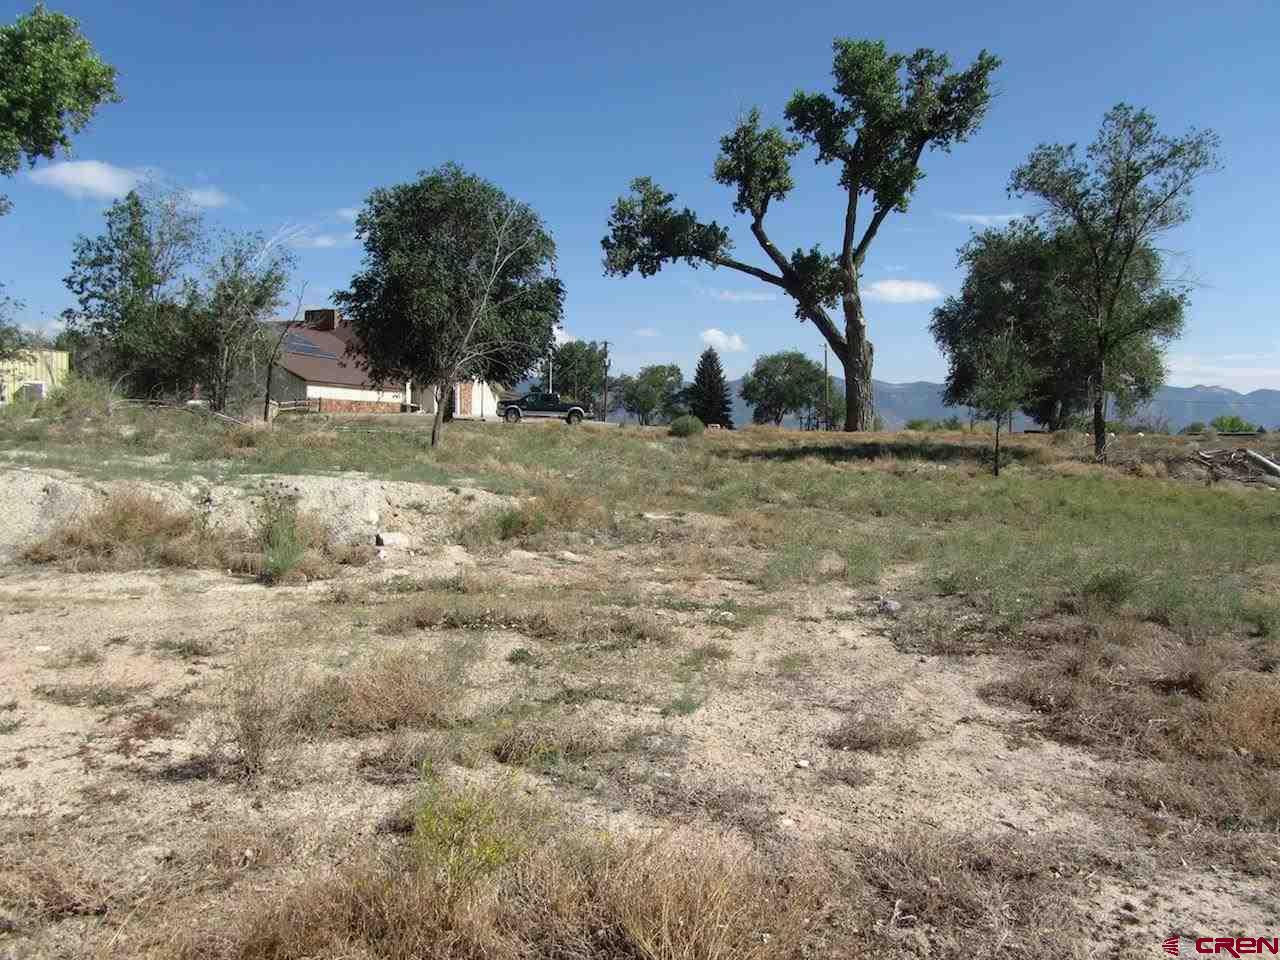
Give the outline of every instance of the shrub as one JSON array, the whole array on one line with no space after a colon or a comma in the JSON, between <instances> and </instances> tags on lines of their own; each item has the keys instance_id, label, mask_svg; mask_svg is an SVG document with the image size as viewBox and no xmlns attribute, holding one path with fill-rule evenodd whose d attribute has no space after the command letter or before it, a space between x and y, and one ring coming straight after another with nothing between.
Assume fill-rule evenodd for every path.
<instances>
[{"instance_id":1,"label":"shrub","mask_svg":"<svg viewBox=\"0 0 1280 960\"><path fill-rule=\"evenodd\" d=\"M1087 606L1098 606L1106 610L1113 611L1117 609L1136 592L1142 580L1134 570L1124 567L1111 567L1094 572L1085 580L1080 589L1081 596Z\"/></svg>"},{"instance_id":2,"label":"shrub","mask_svg":"<svg viewBox=\"0 0 1280 960\"><path fill-rule=\"evenodd\" d=\"M671 422L669 429L670 435L677 437L690 437L704 433L705 426L701 420L692 415L682 415Z\"/></svg>"},{"instance_id":3,"label":"shrub","mask_svg":"<svg viewBox=\"0 0 1280 960\"><path fill-rule=\"evenodd\" d=\"M548 811L507 786L461 788L432 783L412 819L412 842L387 855L366 855L284 892L249 898L237 917L205 921L202 931L185 935L179 955L187 957L289 960L336 955L404 960L413 957L571 958L586 957L759 960L800 957L820 907L811 871L786 873L731 839L677 831L647 840L617 840L578 830L559 829Z\"/></svg>"},{"instance_id":4,"label":"shrub","mask_svg":"<svg viewBox=\"0 0 1280 960\"><path fill-rule=\"evenodd\" d=\"M1236 414L1215 417L1209 424L1214 430L1220 433L1254 432L1257 426Z\"/></svg>"},{"instance_id":5,"label":"shrub","mask_svg":"<svg viewBox=\"0 0 1280 960\"><path fill-rule=\"evenodd\" d=\"M236 661L222 688L222 708L215 720L209 754L215 762L230 761L246 779L255 779L272 770L280 771L288 766L298 742L299 729L294 708L302 686L298 670L264 654L253 654Z\"/></svg>"},{"instance_id":6,"label":"shrub","mask_svg":"<svg viewBox=\"0 0 1280 960\"><path fill-rule=\"evenodd\" d=\"M63 385L53 390L47 399L38 404L35 412L39 417L66 421L80 421L104 418L110 415L112 401L116 398L109 383L79 376L73 374Z\"/></svg>"}]
</instances>

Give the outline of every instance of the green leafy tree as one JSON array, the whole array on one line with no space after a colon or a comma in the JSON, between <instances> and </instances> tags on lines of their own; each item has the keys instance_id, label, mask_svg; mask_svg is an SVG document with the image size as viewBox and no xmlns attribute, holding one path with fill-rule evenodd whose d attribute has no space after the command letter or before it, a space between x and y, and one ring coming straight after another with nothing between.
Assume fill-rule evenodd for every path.
<instances>
[{"instance_id":1,"label":"green leafy tree","mask_svg":"<svg viewBox=\"0 0 1280 960\"><path fill-rule=\"evenodd\" d=\"M733 429L731 395L717 351L709 346L700 356L693 382L686 393L689 412L704 424L717 424L728 429Z\"/></svg>"},{"instance_id":2,"label":"green leafy tree","mask_svg":"<svg viewBox=\"0 0 1280 960\"><path fill-rule=\"evenodd\" d=\"M553 364L555 383L561 393L581 402L598 400L603 390L605 377L606 357L604 345L593 341L571 340L556 346L553 355Z\"/></svg>"},{"instance_id":3,"label":"green leafy tree","mask_svg":"<svg viewBox=\"0 0 1280 960\"><path fill-rule=\"evenodd\" d=\"M1011 422L1013 412L1023 404L1033 379L1032 369L1028 363L1026 348L1011 330L987 340L977 351L975 380L970 396L970 404L979 416L992 419L995 423L994 452L994 475L1000 476L1000 433L1002 421Z\"/></svg>"},{"instance_id":4,"label":"green leafy tree","mask_svg":"<svg viewBox=\"0 0 1280 960\"><path fill-rule=\"evenodd\" d=\"M435 387L437 400L430 445L439 444L446 398L459 380L474 377L505 383L519 382L552 348L563 309L564 288L555 275L555 242L533 208L506 195L499 187L452 164L446 164L409 183L373 190L356 220L356 231L365 248L362 269L353 278L349 289L334 295L334 302L343 309L357 338L357 361L375 383L414 381Z\"/></svg>"},{"instance_id":5,"label":"green leafy tree","mask_svg":"<svg viewBox=\"0 0 1280 960\"><path fill-rule=\"evenodd\" d=\"M1089 405L1094 364L1091 348L1089 318L1082 313L1075 290L1088 265L1080 260L1084 248L1073 239L1074 227L1050 233L1028 219L977 234L959 250L959 265L967 270L962 289L933 311L931 330L949 365L943 400L950 405L968 405L978 372L977 355L988 339L1010 329L1024 346L1031 376L1022 411L1051 430L1064 429ZM1174 334L1182 325L1182 302L1166 302L1169 313L1161 323L1127 339L1115 349L1107 368L1106 388L1120 410L1133 410L1152 397L1165 378L1161 340ZM1160 256L1146 245L1138 251L1116 309L1145 313L1154 302L1163 300Z\"/></svg>"},{"instance_id":6,"label":"green leafy tree","mask_svg":"<svg viewBox=\"0 0 1280 960\"><path fill-rule=\"evenodd\" d=\"M0 175L12 176L24 163L33 167L39 158L53 159L59 150L70 151L70 135L83 129L101 104L120 101L115 85L116 71L98 56L74 19L37 5L31 13L20 17L12 24L0 28ZM0 194L0 216L8 211L11 202Z\"/></svg>"},{"instance_id":7,"label":"green leafy tree","mask_svg":"<svg viewBox=\"0 0 1280 960\"><path fill-rule=\"evenodd\" d=\"M1079 249L1071 261L1077 265L1071 286L1072 307L1083 320L1082 351L1089 365L1095 456L1105 461L1107 436L1105 403L1109 365L1136 340L1147 338L1167 339L1180 333L1186 292L1171 285L1150 290L1133 302L1134 274L1144 270L1159 236L1189 220L1191 188L1198 177L1217 167L1218 137L1210 131L1192 131L1180 137L1164 136L1150 113L1122 103L1105 114L1098 136L1081 157L1075 145L1043 144L1011 176L1009 192L1042 200L1046 221Z\"/></svg>"},{"instance_id":8,"label":"green leafy tree","mask_svg":"<svg viewBox=\"0 0 1280 960\"><path fill-rule=\"evenodd\" d=\"M758 357L750 372L744 376L740 389L741 397L753 406L753 422L760 424L771 423L779 426L787 414L797 414L812 407L816 398L824 388L824 374L821 366L798 351L786 351Z\"/></svg>"},{"instance_id":9,"label":"green leafy tree","mask_svg":"<svg viewBox=\"0 0 1280 960\"><path fill-rule=\"evenodd\" d=\"M1179 433L1183 435L1202 434L1206 432L1207 428L1206 424L1202 421L1194 421L1181 429Z\"/></svg>"},{"instance_id":10,"label":"green leafy tree","mask_svg":"<svg viewBox=\"0 0 1280 960\"><path fill-rule=\"evenodd\" d=\"M790 136L777 127L762 127L759 110L750 110L721 142L713 173L717 181L737 191L732 209L750 219L750 232L771 265L765 269L735 258L728 230L715 222L701 222L693 211L673 207L674 196L646 177L631 182L631 193L615 202L603 244L605 274L650 276L675 261L732 269L783 290L793 300L797 318L815 324L844 367L846 387L847 430L869 429L874 425L873 354L859 283L866 257L881 225L892 211L904 212L922 175L920 163L926 149L948 150L977 131L990 99L990 77L1000 61L985 51L964 71L951 72L947 56L924 48L909 55L889 53L882 42L840 39L833 44L834 94L796 92L785 108ZM794 187L790 160L806 146L814 148L818 164L836 165L843 206L840 248L833 254L816 245L786 255L766 231L765 218L772 204L783 201ZM844 329L832 316L839 308Z\"/></svg>"},{"instance_id":11,"label":"green leafy tree","mask_svg":"<svg viewBox=\"0 0 1280 960\"><path fill-rule=\"evenodd\" d=\"M93 238L82 236L75 242L72 266L65 282L76 298L77 306L63 313L66 329L58 336L58 346L71 352L78 371L119 380L135 395L186 395L199 384L213 410L224 410L232 400L258 391L258 367L265 363L270 337L264 323L278 306L294 260L275 238L227 233L211 241L200 216L180 193L133 192L105 211L105 233Z\"/></svg>"},{"instance_id":12,"label":"green leafy tree","mask_svg":"<svg viewBox=\"0 0 1280 960\"><path fill-rule=\"evenodd\" d=\"M69 341L75 341L80 372L118 379L135 395L177 391L194 384L183 340L186 322L185 310L196 295L191 274L207 250L202 218L179 194L146 194L133 190L104 211L105 231L97 237L80 236L74 243L72 265L64 281L78 304L63 313Z\"/></svg>"},{"instance_id":13,"label":"green leafy tree","mask_svg":"<svg viewBox=\"0 0 1280 960\"><path fill-rule=\"evenodd\" d=\"M1222 433L1245 433L1257 431L1257 425L1250 422L1236 414L1221 415L1212 419L1210 425L1215 432Z\"/></svg>"},{"instance_id":14,"label":"green leafy tree","mask_svg":"<svg viewBox=\"0 0 1280 960\"><path fill-rule=\"evenodd\" d=\"M683 388L683 376L678 364L645 366L637 374L620 376L611 388L611 397L615 398L615 409L621 409L636 417L641 425L650 425L662 418L673 420L683 412L680 405Z\"/></svg>"},{"instance_id":15,"label":"green leafy tree","mask_svg":"<svg viewBox=\"0 0 1280 960\"><path fill-rule=\"evenodd\" d=\"M184 306L180 354L186 358L189 374L206 391L211 410L226 410L235 392L254 394L260 381L257 368L266 365L273 340L266 323L283 303L283 295L294 262L291 254L257 234L229 235L207 269L203 288L192 287L189 301Z\"/></svg>"},{"instance_id":16,"label":"green leafy tree","mask_svg":"<svg viewBox=\"0 0 1280 960\"><path fill-rule=\"evenodd\" d=\"M22 307L20 303L4 294L4 286L0 283L0 363L25 356L32 345L30 335L17 324L14 318L15 312Z\"/></svg>"}]
</instances>

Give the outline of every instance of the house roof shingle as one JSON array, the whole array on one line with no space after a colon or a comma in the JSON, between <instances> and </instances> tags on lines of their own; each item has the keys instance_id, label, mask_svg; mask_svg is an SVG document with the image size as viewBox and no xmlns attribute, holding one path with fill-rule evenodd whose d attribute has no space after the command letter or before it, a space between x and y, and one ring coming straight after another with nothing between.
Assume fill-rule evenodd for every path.
<instances>
[{"instance_id":1,"label":"house roof shingle","mask_svg":"<svg viewBox=\"0 0 1280 960\"><path fill-rule=\"evenodd\" d=\"M279 365L289 372L309 383L351 387L371 390L376 388L368 382L367 376L353 357L347 356L347 348L353 337L349 330L325 331L302 328L295 328L286 333Z\"/></svg>"}]
</instances>

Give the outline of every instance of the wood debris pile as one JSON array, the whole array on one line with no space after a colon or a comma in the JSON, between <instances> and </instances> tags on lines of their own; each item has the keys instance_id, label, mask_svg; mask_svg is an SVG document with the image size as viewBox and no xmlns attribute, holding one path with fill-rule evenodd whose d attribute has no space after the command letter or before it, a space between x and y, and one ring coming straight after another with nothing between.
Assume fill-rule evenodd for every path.
<instances>
[{"instance_id":1,"label":"wood debris pile","mask_svg":"<svg viewBox=\"0 0 1280 960\"><path fill-rule=\"evenodd\" d=\"M1213 451L1197 451L1195 460L1207 467L1213 480L1231 480L1243 483L1262 484L1280 490L1280 465L1258 452L1244 448Z\"/></svg>"}]
</instances>

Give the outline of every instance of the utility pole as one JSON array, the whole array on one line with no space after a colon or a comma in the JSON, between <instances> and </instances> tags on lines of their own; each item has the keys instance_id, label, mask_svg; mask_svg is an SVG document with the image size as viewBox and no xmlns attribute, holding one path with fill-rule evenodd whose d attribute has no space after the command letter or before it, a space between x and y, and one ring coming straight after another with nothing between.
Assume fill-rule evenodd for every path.
<instances>
[{"instance_id":1,"label":"utility pole","mask_svg":"<svg viewBox=\"0 0 1280 960\"><path fill-rule=\"evenodd\" d=\"M607 422L608 404L609 356L608 355L609 341L603 341L604 355L603 401L601 416L601 422Z\"/></svg>"}]
</instances>

